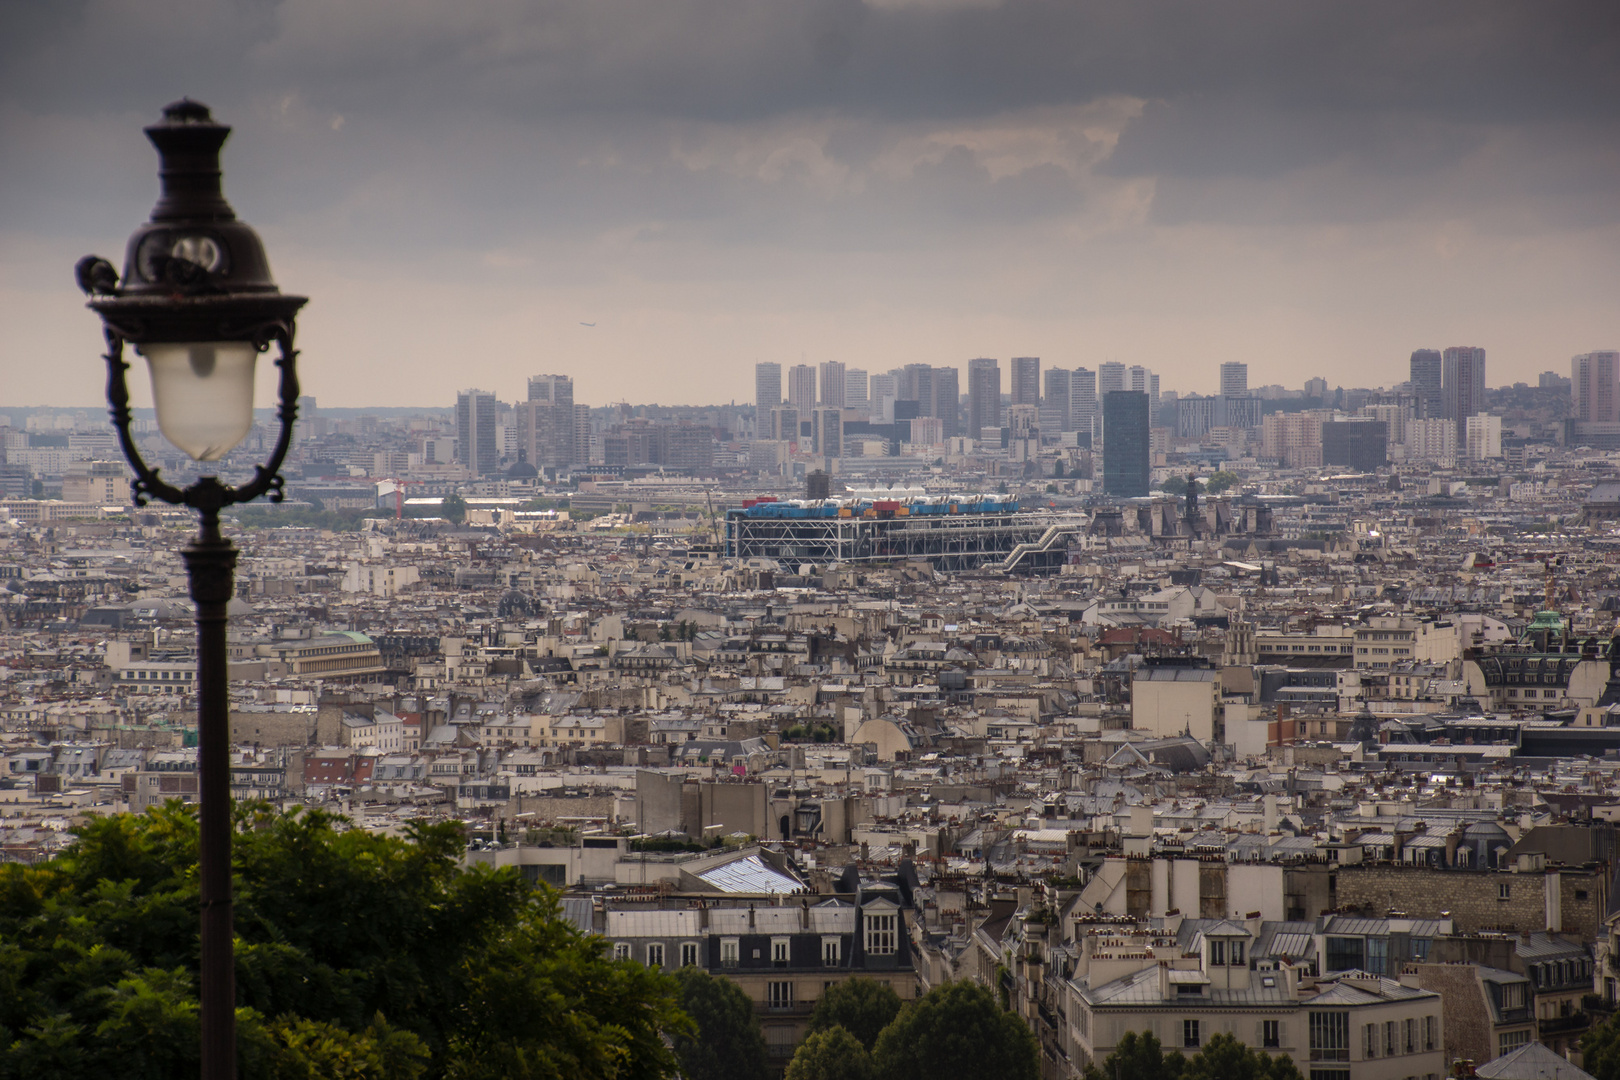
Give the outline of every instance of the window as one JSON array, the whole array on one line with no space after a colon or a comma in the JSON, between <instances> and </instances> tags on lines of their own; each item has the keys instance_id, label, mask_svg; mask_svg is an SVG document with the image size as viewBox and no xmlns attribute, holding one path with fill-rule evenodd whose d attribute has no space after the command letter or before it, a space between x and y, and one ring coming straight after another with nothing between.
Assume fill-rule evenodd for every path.
<instances>
[{"instance_id":1,"label":"window","mask_svg":"<svg viewBox=\"0 0 1620 1080\"><path fill-rule=\"evenodd\" d=\"M646 958L647 956L647 966L652 967L662 967L664 963L664 945L661 943L650 943L647 947Z\"/></svg>"},{"instance_id":2,"label":"window","mask_svg":"<svg viewBox=\"0 0 1620 1080\"><path fill-rule=\"evenodd\" d=\"M1417 1044L1417 1022L1415 1018L1409 1018L1404 1021L1404 1053L1409 1054L1416 1052Z\"/></svg>"},{"instance_id":3,"label":"window","mask_svg":"<svg viewBox=\"0 0 1620 1080\"><path fill-rule=\"evenodd\" d=\"M1368 937L1366 941L1367 951L1366 970L1372 974L1383 975L1387 974L1387 957L1388 939L1381 937Z\"/></svg>"},{"instance_id":4,"label":"window","mask_svg":"<svg viewBox=\"0 0 1620 1080\"><path fill-rule=\"evenodd\" d=\"M839 965L840 960L841 938L834 936L822 938L822 962L825 967L835 967Z\"/></svg>"},{"instance_id":5,"label":"window","mask_svg":"<svg viewBox=\"0 0 1620 1080\"><path fill-rule=\"evenodd\" d=\"M1189 1048L1196 1048L1200 1046L1200 1022L1195 1019L1185 1019L1183 1023L1183 1046Z\"/></svg>"},{"instance_id":6,"label":"window","mask_svg":"<svg viewBox=\"0 0 1620 1080\"><path fill-rule=\"evenodd\" d=\"M866 933L865 950L868 955L893 955L897 950L897 935L896 930L897 916L893 914L878 914L866 916Z\"/></svg>"},{"instance_id":7,"label":"window","mask_svg":"<svg viewBox=\"0 0 1620 1080\"><path fill-rule=\"evenodd\" d=\"M1369 1022L1364 1029L1364 1058L1371 1059L1378 1057L1378 1036L1377 1025Z\"/></svg>"},{"instance_id":8,"label":"window","mask_svg":"<svg viewBox=\"0 0 1620 1080\"><path fill-rule=\"evenodd\" d=\"M1209 966L1225 966L1225 941L1218 939L1214 939L1209 942Z\"/></svg>"},{"instance_id":9,"label":"window","mask_svg":"<svg viewBox=\"0 0 1620 1080\"><path fill-rule=\"evenodd\" d=\"M1499 882L1497 892L1498 900L1511 900L1511 882Z\"/></svg>"},{"instance_id":10,"label":"window","mask_svg":"<svg viewBox=\"0 0 1620 1080\"><path fill-rule=\"evenodd\" d=\"M1518 1031L1501 1033L1498 1037L1498 1056L1506 1054L1527 1044L1530 1040L1530 1033L1527 1029Z\"/></svg>"},{"instance_id":11,"label":"window","mask_svg":"<svg viewBox=\"0 0 1620 1080\"><path fill-rule=\"evenodd\" d=\"M629 944L623 942L614 944L614 958L617 960L625 960L630 958L631 948Z\"/></svg>"},{"instance_id":12,"label":"window","mask_svg":"<svg viewBox=\"0 0 1620 1080\"><path fill-rule=\"evenodd\" d=\"M1331 1069L1312 1068L1309 1073L1309 1080L1350 1080L1350 1071L1346 1069Z\"/></svg>"},{"instance_id":13,"label":"window","mask_svg":"<svg viewBox=\"0 0 1620 1080\"><path fill-rule=\"evenodd\" d=\"M773 981L768 984L768 1004L771 1009L790 1009L793 1005L793 984L789 981Z\"/></svg>"},{"instance_id":14,"label":"window","mask_svg":"<svg viewBox=\"0 0 1620 1080\"><path fill-rule=\"evenodd\" d=\"M1262 1046L1268 1048L1277 1048L1281 1046L1280 1021L1268 1020L1262 1022Z\"/></svg>"},{"instance_id":15,"label":"window","mask_svg":"<svg viewBox=\"0 0 1620 1080\"><path fill-rule=\"evenodd\" d=\"M1364 967L1363 939L1358 937L1327 937L1326 942L1326 962L1328 971L1339 971L1357 969Z\"/></svg>"},{"instance_id":16,"label":"window","mask_svg":"<svg viewBox=\"0 0 1620 1080\"><path fill-rule=\"evenodd\" d=\"M1436 1049L1437 1016L1429 1015L1423 1018L1424 1044L1424 1050L1429 1051Z\"/></svg>"},{"instance_id":17,"label":"window","mask_svg":"<svg viewBox=\"0 0 1620 1080\"><path fill-rule=\"evenodd\" d=\"M1234 967L1239 967L1244 966L1245 962L1244 955L1244 942L1240 940L1235 940L1230 943L1230 965Z\"/></svg>"},{"instance_id":18,"label":"window","mask_svg":"<svg viewBox=\"0 0 1620 1080\"><path fill-rule=\"evenodd\" d=\"M737 967L739 960L739 938L724 938L721 942L721 963L723 967Z\"/></svg>"},{"instance_id":19,"label":"window","mask_svg":"<svg viewBox=\"0 0 1620 1080\"><path fill-rule=\"evenodd\" d=\"M1310 1061L1349 1061L1349 1013L1340 1011L1312 1011L1309 1015L1309 1041Z\"/></svg>"},{"instance_id":20,"label":"window","mask_svg":"<svg viewBox=\"0 0 1620 1080\"><path fill-rule=\"evenodd\" d=\"M1386 1021L1384 1026L1385 1030L1385 1054L1391 1056L1396 1054L1396 1021Z\"/></svg>"},{"instance_id":21,"label":"window","mask_svg":"<svg viewBox=\"0 0 1620 1080\"><path fill-rule=\"evenodd\" d=\"M772 938L771 943L771 954L773 966L787 966L789 962L789 938Z\"/></svg>"},{"instance_id":22,"label":"window","mask_svg":"<svg viewBox=\"0 0 1620 1080\"><path fill-rule=\"evenodd\" d=\"M1432 939L1426 938L1411 938L1410 943L1410 950L1412 959L1419 962L1426 961L1429 951L1432 945Z\"/></svg>"},{"instance_id":23,"label":"window","mask_svg":"<svg viewBox=\"0 0 1620 1080\"><path fill-rule=\"evenodd\" d=\"M699 947L696 942L687 942L681 944L681 963L682 967L698 965Z\"/></svg>"}]
</instances>

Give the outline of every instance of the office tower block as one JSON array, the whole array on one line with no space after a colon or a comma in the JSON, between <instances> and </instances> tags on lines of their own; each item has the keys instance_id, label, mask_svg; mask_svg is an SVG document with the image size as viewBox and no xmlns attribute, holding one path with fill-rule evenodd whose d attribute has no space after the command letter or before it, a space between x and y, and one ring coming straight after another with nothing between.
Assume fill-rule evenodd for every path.
<instances>
[{"instance_id":1,"label":"office tower block","mask_svg":"<svg viewBox=\"0 0 1620 1080\"><path fill-rule=\"evenodd\" d=\"M1457 423L1460 450L1466 448L1466 422L1468 418L1486 410L1486 354L1482 347L1448 347L1442 354L1442 370L1445 417Z\"/></svg>"},{"instance_id":2,"label":"office tower block","mask_svg":"<svg viewBox=\"0 0 1620 1080\"><path fill-rule=\"evenodd\" d=\"M1572 360L1572 416L1576 421L1620 423L1620 351L1598 351L1575 356Z\"/></svg>"},{"instance_id":3,"label":"office tower block","mask_svg":"<svg viewBox=\"0 0 1620 1080\"><path fill-rule=\"evenodd\" d=\"M809 365L799 364L789 369L788 376L787 404L798 411L801 417L808 417L817 404L816 383L816 369Z\"/></svg>"},{"instance_id":4,"label":"office tower block","mask_svg":"<svg viewBox=\"0 0 1620 1080\"><path fill-rule=\"evenodd\" d=\"M841 409L845 407L845 382L846 368L842 362L828 361L820 364L820 396L819 403L822 408Z\"/></svg>"},{"instance_id":5,"label":"office tower block","mask_svg":"<svg viewBox=\"0 0 1620 1080\"><path fill-rule=\"evenodd\" d=\"M1150 369L1140 365L1133 365L1127 369L1127 376L1125 389L1141 392L1148 395L1151 405L1157 394L1156 379Z\"/></svg>"},{"instance_id":6,"label":"office tower block","mask_svg":"<svg viewBox=\"0 0 1620 1080\"><path fill-rule=\"evenodd\" d=\"M528 399L515 407L518 444L528 462L538 468L564 468L578 461L583 463L586 458L575 453L577 427L572 377L559 375L537 375L528 379ZM587 435L586 452L588 456L589 444Z\"/></svg>"},{"instance_id":7,"label":"office tower block","mask_svg":"<svg viewBox=\"0 0 1620 1080\"><path fill-rule=\"evenodd\" d=\"M1274 413L1263 417L1261 457L1277 461L1289 468L1309 468L1322 466L1322 429L1324 418L1330 414L1319 409L1294 413Z\"/></svg>"},{"instance_id":8,"label":"office tower block","mask_svg":"<svg viewBox=\"0 0 1620 1080\"><path fill-rule=\"evenodd\" d=\"M1388 463L1389 427L1384 421L1357 418L1346 420L1324 421L1321 426L1321 461L1323 465L1341 465L1363 472L1371 472Z\"/></svg>"},{"instance_id":9,"label":"office tower block","mask_svg":"<svg viewBox=\"0 0 1620 1080\"><path fill-rule=\"evenodd\" d=\"M1108 393L1129 389L1126 379L1126 369L1124 363L1114 362L1106 362L1099 365L1097 380L1097 391L1099 403L1104 400Z\"/></svg>"},{"instance_id":10,"label":"office tower block","mask_svg":"<svg viewBox=\"0 0 1620 1080\"><path fill-rule=\"evenodd\" d=\"M999 362L993 358L977 358L969 361L968 372L968 436L980 440L984 428L999 428L1001 417L1000 401L1001 389Z\"/></svg>"},{"instance_id":11,"label":"office tower block","mask_svg":"<svg viewBox=\"0 0 1620 1080\"><path fill-rule=\"evenodd\" d=\"M782 402L782 371L780 363L768 362L755 364L755 386L754 401L757 416L765 416L770 409L778 407Z\"/></svg>"},{"instance_id":12,"label":"office tower block","mask_svg":"<svg viewBox=\"0 0 1620 1080\"><path fill-rule=\"evenodd\" d=\"M456 410L458 460L476 477L493 472L498 468L500 446L497 440L497 400L495 394L470 388L458 394Z\"/></svg>"},{"instance_id":13,"label":"office tower block","mask_svg":"<svg viewBox=\"0 0 1620 1080\"><path fill-rule=\"evenodd\" d=\"M1097 374L1083 366L1072 371L1071 379L1070 416L1073 429L1081 434L1081 444L1089 446L1093 439L1098 415Z\"/></svg>"},{"instance_id":14,"label":"office tower block","mask_svg":"<svg viewBox=\"0 0 1620 1080\"><path fill-rule=\"evenodd\" d=\"M1481 412L1466 418L1464 443L1466 456L1471 461L1484 461L1502 457L1502 417Z\"/></svg>"},{"instance_id":15,"label":"office tower block","mask_svg":"<svg viewBox=\"0 0 1620 1080\"><path fill-rule=\"evenodd\" d=\"M854 409L867 409L869 400L868 395L868 371L857 368L850 368L845 371L844 384L845 388L844 399L844 407Z\"/></svg>"},{"instance_id":16,"label":"office tower block","mask_svg":"<svg viewBox=\"0 0 1620 1080\"><path fill-rule=\"evenodd\" d=\"M842 457L842 408L823 408L815 410L814 452L829 458Z\"/></svg>"},{"instance_id":17,"label":"office tower block","mask_svg":"<svg viewBox=\"0 0 1620 1080\"><path fill-rule=\"evenodd\" d=\"M573 407L574 421L574 440L571 464L576 466L589 464L599 459L590 407L582 403L576 403Z\"/></svg>"},{"instance_id":18,"label":"office tower block","mask_svg":"<svg viewBox=\"0 0 1620 1080\"><path fill-rule=\"evenodd\" d=\"M800 438L800 412L792 407L779 407L770 411L770 428L762 437L796 444Z\"/></svg>"},{"instance_id":19,"label":"office tower block","mask_svg":"<svg viewBox=\"0 0 1620 1080\"><path fill-rule=\"evenodd\" d=\"M1038 357L1014 357L1011 362L1011 383L1010 392L1012 405L1040 405L1040 361Z\"/></svg>"},{"instance_id":20,"label":"office tower block","mask_svg":"<svg viewBox=\"0 0 1620 1080\"><path fill-rule=\"evenodd\" d=\"M1417 398L1418 418L1440 418L1444 417L1443 372L1442 354L1437 349L1419 349L1412 352L1409 363L1409 379L1412 393Z\"/></svg>"},{"instance_id":21,"label":"office tower block","mask_svg":"<svg viewBox=\"0 0 1620 1080\"><path fill-rule=\"evenodd\" d=\"M1406 427L1406 461L1450 464L1455 460L1457 443L1455 422L1439 417L1408 420Z\"/></svg>"},{"instance_id":22,"label":"office tower block","mask_svg":"<svg viewBox=\"0 0 1620 1080\"><path fill-rule=\"evenodd\" d=\"M1111 392L1103 396L1103 489L1106 494L1129 498L1148 496L1150 487L1150 464L1151 430L1150 405L1146 391L1123 390Z\"/></svg>"},{"instance_id":23,"label":"office tower block","mask_svg":"<svg viewBox=\"0 0 1620 1080\"><path fill-rule=\"evenodd\" d=\"M1040 408L1040 426L1042 431L1050 435L1075 430L1071 420L1071 408L1073 373L1067 369L1055 368L1045 371L1044 392Z\"/></svg>"},{"instance_id":24,"label":"office tower block","mask_svg":"<svg viewBox=\"0 0 1620 1080\"><path fill-rule=\"evenodd\" d=\"M899 376L893 373L871 376L869 383L869 410L875 421L886 421L892 418L893 402L898 398L898 386Z\"/></svg>"},{"instance_id":25,"label":"office tower block","mask_svg":"<svg viewBox=\"0 0 1620 1080\"><path fill-rule=\"evenodd\" d=\"M898 371L897 400L917 402L918 410L917 415L931 415L934 403L934 393L933 386L935 369L931 365L918 363L906 365Z\"/></svg>"},{"instance_id":26,"label":"office tower block","mask_svg":"<svg viewBox=\"0 0 1620 1080\"><path fill-rule=\"evenodd\" d=\"M1248 377L1247 364L1242 362L1225 362L1220 365L1219 374L1219 395L1233 397L1248 396Z\"/></svg>"},{"instance_id":27,"label":"office tower block","mask_svg":"<svg viewBox=\"0 0 1620 1080\"><path fill-rule=\"evenodd\" d=\"M959 372L956 367L936 367L931 372L931 407L927 414L942 421L944 438L951 438L960 435L960 407Z\"/></svg>"}]
</instances>

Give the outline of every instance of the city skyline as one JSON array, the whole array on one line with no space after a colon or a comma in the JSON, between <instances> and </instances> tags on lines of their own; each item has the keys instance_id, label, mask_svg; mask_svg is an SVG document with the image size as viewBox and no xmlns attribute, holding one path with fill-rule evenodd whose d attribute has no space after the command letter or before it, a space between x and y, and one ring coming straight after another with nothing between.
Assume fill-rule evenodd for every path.
<instances>
[{"instance_id":1,"label":"city skyline","mask_svg":"<svg viewBox=\"0 0 1620 1080\"><path fill-rule=\"evenodd\" d=\"M1144 366L1186 390L1209 391L1219 362L1247 362L1252 384L1288 381L1303 356L1322 371L1358 370L1371 382L1397 382L1418 342L1479 341L1504 384L1617 344L1612 284L1620 275L1620 209L1607 182L1616 140L1612 18L1604 4L1559 5L1556 15L1495 3L1426 11L1343 5L1298 9L1255 3L1224 12L903 3L780 5L721 22L697 0L690 4L562 6L549 13L390 11L386 44L366 8L215 3L201 20L181 5L134 8L8 5L0 17L0 219L0 370L15 404L84 405L99 400L101 344L70 281L73 261L92 250L113 258L156 198L155 161L137 129L182 94L207 102L239 132L225 148L226 191L272 247L278 281L312 297L300 327L307 389L332 405L425 403L464 385L501 385L535 369L573 376L580 400L730 401L756 362L841 363L868 371L950 357L1034 355L1057 367ZM980 57L971 73L947 59L967 48ZM618 41L611 57L588 42Z\"/></svg>"}]
</instances>

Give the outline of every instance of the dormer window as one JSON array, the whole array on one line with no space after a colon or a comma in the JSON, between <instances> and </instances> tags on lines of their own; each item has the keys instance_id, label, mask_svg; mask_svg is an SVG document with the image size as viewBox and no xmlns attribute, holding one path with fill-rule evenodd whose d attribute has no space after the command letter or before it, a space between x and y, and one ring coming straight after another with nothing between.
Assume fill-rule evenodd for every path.
<instances>
[{"instance_id":1,"label":"dormer window","mask_svg":"<svg viewBox=\"0 0 1620 1080\"><path fill-rule=\"evenodd\" d=\"M865 950L868 955L877 956L893 955L897 950L897 914L868 914L865 918Z\"/></svg>"}]
</instances>

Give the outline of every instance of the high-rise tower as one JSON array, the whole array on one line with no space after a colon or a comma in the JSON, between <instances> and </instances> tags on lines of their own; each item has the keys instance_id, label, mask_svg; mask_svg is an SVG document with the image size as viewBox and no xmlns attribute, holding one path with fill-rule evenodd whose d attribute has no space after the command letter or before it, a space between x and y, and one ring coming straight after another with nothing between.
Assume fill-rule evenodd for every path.
<instances>
[{"instance_id":1,"label":"high-rise tower","mask_svg":"<svg viewBox=\"0 0 1620 1080\"><path fill-rule=\"evenodd\" d=\"M1040 359L1036 357L1014 357L1011 362L1010 404L1015 405L1040 405Z\"/></svg>"},{"instance_id":2,"label":"high-rise tower","mask_svg":"<svg viewBox=\"0 0 1620 1080\"><path fill-rule=\"evenodd\" d=\"M985 428L999 428L1001 420L1000 398L1001 390L999 362L993 358L977 358L970 361L968 367L968 435L977 440Z\"/></svg>"},{"instance_id":3,"label":"high-rise tower","mask_svg":"<svg viewBox=\"0 0 1620 1080\"><path fill-rule=\"evenodd\" d=\"M1482 347L1448 347L1443 353L1443 392L1446 417L1456 422L1458 430L1459 448L1466 448L1466 419L1486 410L1486 353Z\"/></svg>"},{"instance_id":4,"label":"high-rise tower","mask_svg":"<svg viewBox=\"0 0 1620 1080\"><path fill-rule=\"evenodd\" d=\"M456 410L458 460L475 476L481 476L497 470L499 462L500 447L496 430L497 399L495 394L470 388L458 394Z\"/></svg>"},{"instance_id":5,"label":"high-rise tower","mask_svg":"<svg viewBox=\"0 0 1620 1080\"><path fill-rule=\"evenodd\" d=\"M1233 397L1248 396L1248 377L1247 364L1242 362L1225 362L1220 365L1219 374L1219 393L1223 396Z\"/></svg>"},{"instance_id":6,"label":"high-rise tower","mask_svg":"<svg viewBox=\"0 0 1620 1080\"><path fill-rule=\"evenodd\" d=\"M800 364L789 369L788 376L787 404L798 411L801 418L807 418L814 409L817 403L816 386L816 369L810 365Z\"/></svg>"},{"instance_id":7,"label":"high-rise tower","mask_svg":"<svg viewBox=\"0 0 1620 1080\"><path fill-rule=\"evenodd\" d=\"M1410 358L1409 379L1412 392L1416 398L1420 418L1440 418L1444 416L1445 404L1443 392L1443 365L1441 352L1434 349L1419 349L1412 352Z\"/></svg>"},{"instance_id":8,"label":"high-rise tower","mask_svg":"<svg viewBox=\"0 0 1620 1080\"><path fill-rule=\"evenodd\" d=\"M757 415L763 416L771 409L779 406L782 401L782 371L780 363L768 362L755 364L755 384L754 403Z\"/></svg>"}]
</instances>

